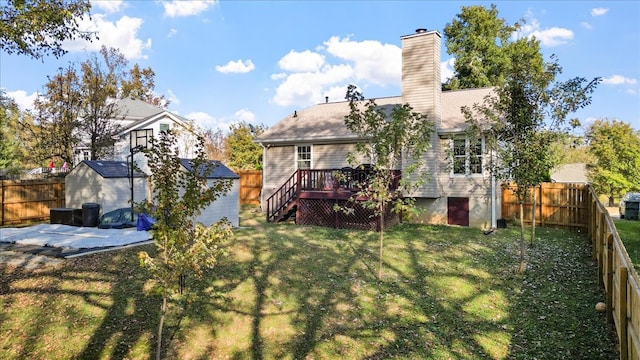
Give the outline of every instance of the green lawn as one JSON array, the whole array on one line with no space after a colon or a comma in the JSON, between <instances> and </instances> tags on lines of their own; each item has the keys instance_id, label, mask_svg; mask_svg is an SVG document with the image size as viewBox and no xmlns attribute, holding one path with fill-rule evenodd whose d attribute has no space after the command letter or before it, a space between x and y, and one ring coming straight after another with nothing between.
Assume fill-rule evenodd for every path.
<instances>
[{"instance_id":1,"label":"green lawn","mask_svg":"<svg viewBox=\"0 0 640 360\"><path fill-rule=\"evenodd\" d=\"M164 351L166 359L606 359L617 359L616 341L602 313L595 312L594 304L604 298L596 283L596 268L585 239L573 233L538 228L536 244L528 251L526 272L518 275L518 229L511 227L486 235L477 229L437 226L399 225L386 233L383 280L377 280L377 233L294 226L290 224L265 224L261 214L245 209L241 226L228 244L230 253L204 281L187 280L200 295L175 304L165 332L168 344ZM67 260L63 269L37 272L25 272L0 266L0 359L153 359L159 297L149 293L150 285L136 258L137 248Z\"/></svg>"},{"instance_id":2,"label":"green lawn","mask_svg":"<svg viewBox=\"0 0 640 360\"><path fill-rule=\"evenodd\" d=\"M633 263L636 272L640 272L640 221L636 220L616 219L614 221L618 234L624 244L628 254Z\"/></svg>"}]
</instances>

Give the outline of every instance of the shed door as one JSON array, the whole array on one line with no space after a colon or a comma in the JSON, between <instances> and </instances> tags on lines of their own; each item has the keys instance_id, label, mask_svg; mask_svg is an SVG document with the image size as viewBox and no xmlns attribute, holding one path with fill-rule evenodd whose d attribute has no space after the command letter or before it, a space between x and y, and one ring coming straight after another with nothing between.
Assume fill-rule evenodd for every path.
<instances>
[{"instance_id":1,"label":"shed door","mask_svg":"<svg viewBox=\"0 0 640 360\"><path fill-rule=\"evenodd\" d=\"M465 197L450 197L447 199L448 203L448 224L452 225L469 226L469 198Z\"/></svg>"}]
</instances>

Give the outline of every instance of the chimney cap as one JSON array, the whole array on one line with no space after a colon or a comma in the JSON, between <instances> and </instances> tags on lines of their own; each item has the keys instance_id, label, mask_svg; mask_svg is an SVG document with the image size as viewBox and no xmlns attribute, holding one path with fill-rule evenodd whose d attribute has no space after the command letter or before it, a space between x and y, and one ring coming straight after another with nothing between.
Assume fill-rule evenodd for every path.
<instances>
[{"instance_id":1,"label":"chimney cap","mask_svg":"<svg viewBox=\"0 0 640 360\"><path fill-rule=\"evenodd\" d=\"M427 29L425 28L419 28L414 31L417 33L423 33L427 32Z\"/></svg>"}]
</instances>

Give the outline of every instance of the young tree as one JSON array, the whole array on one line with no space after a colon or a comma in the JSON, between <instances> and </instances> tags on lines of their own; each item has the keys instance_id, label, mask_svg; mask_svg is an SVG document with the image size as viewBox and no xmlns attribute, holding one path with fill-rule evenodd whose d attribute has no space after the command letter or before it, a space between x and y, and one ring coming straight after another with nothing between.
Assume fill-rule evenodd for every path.
<instances>
[{"instance_id":1,"label":"young tree","mask_svg":"<svg viewBox=\"0 0 640 360\"><path fill-rule=\"evenodd\" d=\"M124 69L127 64L126 58L116 49L103 46L100 51L101 59L95 54L90 55L89 59L81 64L81 79L78 96L82 97L81 110L80 114L82 120L79 124L79 129L89 140L87 144L90 150L92 160L103 159L111 155L116 141L116 135L121 131L122 127L112 120L123 114L119 114L115 102L119 89L119 85L124 76Z\"/></svg>"},{"instance_id":2,"label":"young tree","mask_svg":"<svg viewBox=\"0 0 640 360\"><path fill-rule=\"evenodd\" d=\"M68 52L62 48L62 43L68 40L81 39L90 41L95 37L95 33L80 30L78 19L89 15L91 4L89 0L73 0L61 1L39 0L5 0L0 6L0 49L9 54L15 53L29 56L36 59L40 59L46 55L53 54L57 59Z\"/></svg>"},{"instance_id":3,"label":"young tree","mask_svg":"<svg viewBox=\"0 0 640 360\"><path fill-rule=\"evenodd\" d=\"M153 200L136 204L136 210L148 214L156 221L151 231L157 249L155 258L145 251L139 253L140 265L148 270L162 298L158 331L156 357L160 360L162 351L162 334L165 320L168 314L170 299L182 294L184 283L180 281L188 274L198 277L216 264L216 259L222 252L220 245L221 241L231 236L231 225L226 219L207 227L195 222L195 218L206 207L229 191L232 185L230 180L219 180L210 186L207 182L207 177L214 169L214 165L206 159L204 148L204 139L200 137L196 157L190 161L191 169L185 172L178 157L177 138L171 131L160 132L160 137L151 139L152 148L143 151L148 160L153 188Z\"/></svg>"},{"instance_id":4,"label":"young tree","mask_svg":"<svg viewBox=\"0 0 640 360\"><path fill-rule=\"evenodd\" d=\"M373 215L380 220L379 243L379 261L378 278L382 278L383 249L384 245L384 215L388 208L397 213L413 209L414 200L411 196L413 191L427 180L423 155L430 147L434 123L425 114L417 113L407 104L386 108L379 107L373 99L366 101L354 85L349 85L346 95L351 113L345 116L345 126L364 141L356 143L356 152L348 155L348 162L355 167L358 156L373 160L372 174L366 179L366 183L359 184L361 189L352 199L364 207L373 211ZM403 167L403 173L397 190L391 190L396 180L391 171ZM348 212L353 211L348 207L335 209ZM362 202L356 198L364 199Z\"/></svg>"},{"instance_id":5,"label":"young tree","mask_svg":"<svg viewBox=\"0 0 640 360\"><path fill-rule=\"evenodd\" d=\"M614 205L614 197L620 196L627 191L640 190L640 131L635 130L627 123L617 120L599 119L588 127L586 135L589 146L589 151L595 160L588 164L588 177L597 193L607 195L609 199L609 207Z\"/></svg>"},{"instance_id":6,"label":"young tree","mask_svg":"<svg viewBox=\"0 0 640 360\"><path fill-rule=\"evenodd\" d=\"M505 51L509 56L509 64L504 75L505 81L495 88L495 96L487 98L484 103L474 105L475 112L467 108L463 110L467 119L487 140L488 149L498 158L492 165L492 174L498 179L515 183L517 187L516 193L520 207L521 230L520 249L521 270L523 270L525 248L523 214L523 205L529 193L529 189L538 185L547 177L554 164L550 145L558 138L558 134L569 130L569 125L577 125L574 121L567 124L566 119L569 114L589 104L591 96L599 81L599 77L590 81L579 77L559 83L556 78L562 71L554 56L550 62L545 62L539 50L539 42L534 39L519 39L506 45ZM532 233L534 237L535 227L534 223Z\"/></svg>"},{"instance_id":7,"label":"young tree","mask_svg":"<svg viewBox=\"0 0 640 360\"><path fill-rule=\"evenodd\" d=\"M224 138L224 148L228 161L227 165L235 170L246 169L254 169L258 170L262 169L262 147L252 141L266 130L266 126L262 125L254 126L243 121L230 125L230 133Z\"/></svg>"}]
</instances>

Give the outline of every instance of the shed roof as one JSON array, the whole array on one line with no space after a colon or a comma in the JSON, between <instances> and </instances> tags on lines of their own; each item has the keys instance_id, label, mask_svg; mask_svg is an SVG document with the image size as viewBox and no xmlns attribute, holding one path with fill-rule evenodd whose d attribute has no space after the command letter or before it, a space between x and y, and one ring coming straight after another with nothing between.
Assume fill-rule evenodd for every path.
<instances>
[{"instance_id":1,"label":"shed roof","mask_svg":"<svg viewBox=\"0 0 640 360\"><path fill-rule=\"evenodd\" d=\"M85 160L82 162L88 166L104 178L126 178L130 177L129 170L129 166L127 162L121 161L90 160ZM133 177L147 177L144 173L138 170L134 170Z\"/></svg>"},{"instance_id":2,"label":"shed roof","mask_svg":"<svg viewBox=\"0 0 640 360\"><path fill-rule=\"evenodd\" d=\"M214 167L213 172L209 173L207 177L209 179L238 179L241 177L219 161L211 160L211 163ZM192 171L193 167L191 159L186 159L182 158L180 160L183 167L188 171ZM201 173L206 169L202 169Z\"/></svg>"}]
</instances>

